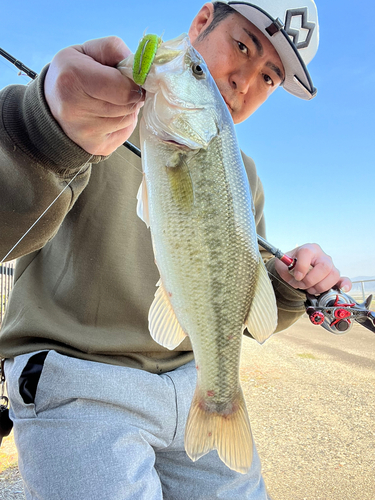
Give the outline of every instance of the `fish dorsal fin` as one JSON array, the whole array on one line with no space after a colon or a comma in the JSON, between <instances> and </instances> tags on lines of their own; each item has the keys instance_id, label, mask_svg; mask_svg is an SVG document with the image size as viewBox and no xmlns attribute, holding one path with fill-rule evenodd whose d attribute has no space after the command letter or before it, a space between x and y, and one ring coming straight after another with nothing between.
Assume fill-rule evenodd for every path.
<instances>
[{"instance_id":1,"label":"fish dorsal fin","mask_svg":"<svg viewBox=\"0 0 375 500\"><path fill-rule=\"evenodd\" d=\"M158 283L159 286L157 290L152 304L150 308L148 317L149 323L149 330L152 337L159 344L171 350L177 347L184 339L187 335L180 326L171 304L167 293L160 280Z\"/></svg>"},{"instance_id":2,"label":"fish dorsal fin","mask_svg":"<svg viewBox=\"0 0 375 500\"><path fill-rule=\"evenodd\" d=\"M275 330L277 325L277 306L274 291L265 266L261 258L260 261L258 279L252 304L247 318L245 324L252 337L260 343L262 343L270 337Z\"/></svg>"},{"instance_id":3,"label":"fish dorsal fin","mask_svg":"<svg viewBox=\"0 0 375 500\"><path fill-rule=\"evenodd\" d=\"M145 176L143 173L142 181L137 194L137 214L145 223L148 227L150 226L149 217L148 196Z\"/></svg>"}]
</instances>

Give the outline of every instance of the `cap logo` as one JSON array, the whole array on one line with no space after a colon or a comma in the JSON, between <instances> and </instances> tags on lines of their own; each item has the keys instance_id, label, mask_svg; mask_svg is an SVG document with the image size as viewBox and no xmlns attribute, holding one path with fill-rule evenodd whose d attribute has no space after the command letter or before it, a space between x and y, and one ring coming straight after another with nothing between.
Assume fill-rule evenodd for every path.
<instances>
[{"instance_id":1,"label":"cap logo","mask_svg":"<svg viewBox=\"0 0 375 500\"><path fill-rule=\"evenodd\" d=\"M291 37L294 44L298 50L304 48L308 47L312 37L314 30L316 26L314 22L308 22L307 18L308 16L308 11L307 7L304 8L290 9L286 11L285 29L286 33ZM300 23L300 27L296 29L292 27L293 19L300 16ZM299 42L300 35L304 35L303 34L302 30L307 30L307 35L305 39Z\"/></svg>"}]
</instances>

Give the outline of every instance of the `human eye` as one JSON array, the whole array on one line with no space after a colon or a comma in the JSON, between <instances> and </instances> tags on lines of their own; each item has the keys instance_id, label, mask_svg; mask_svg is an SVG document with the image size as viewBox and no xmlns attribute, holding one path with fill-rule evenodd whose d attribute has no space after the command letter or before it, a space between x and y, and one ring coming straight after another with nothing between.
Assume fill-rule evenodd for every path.
<instances>
[{"instance_id":1,"label":"human eye","mask_svg":"<svg viewBox=\"0 0 375 500\"><path fill-rule=\"evenodd\" d=\"M265 73L263 77L265 82L265 83L270 86L274 86L274 82L270 76L266 74Z\"/></svg>"},{"instance_id":2,"label":"human eye","mask_svg":"<svg viewBox=\"0 0 375 500\"><path fill-rule=\"evenodd\" d=\"M237 45L238 45L240 51L245 54L248 54L248 50L247 46L242 43L243 42L237 41Z\"/></svg>"}]
</instances>

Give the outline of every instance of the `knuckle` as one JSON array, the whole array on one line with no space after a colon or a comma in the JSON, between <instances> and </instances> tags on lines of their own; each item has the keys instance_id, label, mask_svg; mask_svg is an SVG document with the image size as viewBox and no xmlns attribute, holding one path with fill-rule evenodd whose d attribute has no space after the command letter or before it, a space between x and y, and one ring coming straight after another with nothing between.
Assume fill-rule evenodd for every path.
<instances>
[{"instance_id":1,"label":"knuckle","mask_svg":"<svg viewBox=\"0 0 375 500\"><path fill-rule=\"evenodd\" d=\"M109 43L113 45L113 46L117 48L121 48L126 47L126 45L124 41L120 37L115 35L112 35L107 37Z\"/></svg>"},{"instance_id":2,"label":"knuckle","mask_svg":"<svg viewBox=\"0 0 375 500\"><path fill-rule=\"evenodd\" d=\"M315 243L309 243L301 247L301 249L305 254L311 258L309 259L319 258L323 255L325 255L323 251L319 245Z\"/></svg>"},{"instance_id":3,"label":"knuckle","mask_svg":"<svg viewBox=\"0 0 375 500\"><path fill-rule=\"evenodd\" d=\"M323 285L319 283L314 285L314 288L317 294L318 292L318 294L322 293L327 290L327 289L328 288Z\"/></svg>"},{"instance_id":4,"label":"knuckle","mask_svg":"<svg viewBox=\"0 0 375 500\"><path fill-rule=\"evenodd\" d=\"M323 261L322 259L321 266L322 272L326 275L333 273L338 270L333 266L332 260L328 259L324 259Z\"/></svg>"},{"instance_id":5,"label":"knuckle","mask_svg":"<svg viewBox=\"0 0 375 500\"><path fill-rule=\"evenodd\" d=\"M66 102L72 101L74 96L75 90L77 89L78 79L77 71L74 67L68 66L59 72L57 76L56 75L55 86L56 92L59 98Z\"/></svg>"},{"instance_id":6,"label":"knuckle","mask_svg":"<svg viewBox=\"0 0 375 500\"><path fill-rule=\"evenodd\" d=\"M311 278L308 273L303 280L303 282L306 288L309 288L314 286L315 284L315 280L311 279Z\"/></svg>"},{"instance_id":7,"label":"knuckle","mask_svg":"<svg viewBox=\"0 0 375 500\"><path fill-rule=\"evenodd\" d=\"M103 38L103 45L102 50L106 52L108 49L119 62L123 59L127 57L131 52L124 41L120 37L113 35ZM106 58L104 55L103 57L104 61Z\"/></svg>"},{"instance_id":8,"label":"knuckle","mask_svg":"<svg viewBox=\"0 0 375 500\"><path fill-rule=\"evenodd\" d=\"M316 252L316 250L320 249L319 245L315 243L307 243L301 247L301 249L305 249L311 252Z\"/></svg>"}]
</instances>

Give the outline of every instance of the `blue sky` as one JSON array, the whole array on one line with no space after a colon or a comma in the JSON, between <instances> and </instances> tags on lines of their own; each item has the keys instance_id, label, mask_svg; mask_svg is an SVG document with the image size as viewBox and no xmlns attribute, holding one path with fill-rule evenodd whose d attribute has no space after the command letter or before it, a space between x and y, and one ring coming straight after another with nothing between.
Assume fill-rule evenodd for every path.
<instances>
[{"instance_id":1,"label":"blue sky","mask_svg":"<svg viewBox=\"0 0 375 500\"><path fill-rule=\"evenodd\" d=\"M285 251L307 242L317 242L333 257L335 263L342 273L352 278L360 275L375 276L374 249L375 245L374 204L375 192L374 129L375 109L373 91L375 84L375 73L373 49L373 21L375 17L375 3L365 0L354 3L344 0L316 1L319 9L320 29L320 47L316 57L309 66L314 85L318 88L318 96L311 102L301 101L280 89L246 122L236 127L239 141L244 152L254 158L266 192L267 237L271 243ZM1 14L0 46L38 73L62 47L83 42L88 39L111 35L121 36L134 52L145 29L152 33L164 34L164 39L172 38L188 30L191 20L204 3L196 0L186 2L146 0L142 2L57 1L28 1L2 2ZM17 69L0 57L0 87L14 83L27 83L28 78L17 75Z\"/></svg>"}]
</instances>

